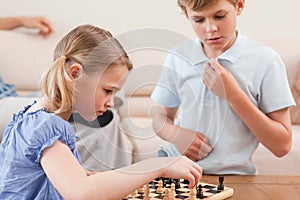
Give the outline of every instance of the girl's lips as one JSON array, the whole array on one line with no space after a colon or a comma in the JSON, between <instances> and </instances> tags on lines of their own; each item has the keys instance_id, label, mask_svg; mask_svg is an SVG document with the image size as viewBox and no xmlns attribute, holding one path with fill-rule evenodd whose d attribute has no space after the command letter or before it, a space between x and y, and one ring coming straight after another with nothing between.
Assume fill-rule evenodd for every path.
<instances>
[{"instance_id":1,"label":"girl's lips","mask_svg":"<svg viewBox=\"0 0 300 200\"><path fill-rule=\"evenodd\" d=\"M104 115L102 114L106 111L99 111L97 112L98 116Z\"/></svg>"}]
</instances>

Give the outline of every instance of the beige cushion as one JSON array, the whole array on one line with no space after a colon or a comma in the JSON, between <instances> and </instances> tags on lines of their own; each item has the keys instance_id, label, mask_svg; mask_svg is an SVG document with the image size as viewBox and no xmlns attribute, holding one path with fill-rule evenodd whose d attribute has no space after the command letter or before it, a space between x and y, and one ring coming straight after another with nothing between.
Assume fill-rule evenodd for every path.
<instances>
[{"instance_id":1,"label":"beige cushion","mask_svg":"<svg viewBox=\"0 0 300 200\"><path fill-rule=\"evenodd\" d=\"M300 124L300 64L299 64L297 72L292 86L292 90L293 96L296 102L296 106L291 108L290 112L291 116L291 120L293 124Z\"/></svg>"},{"instance_id":2,"label":"beige cushion","mask_svg":"<svg viewBox=\"0 0 300 200\"><path fill-rule=\"evenodd\" d=\"M0 58L1 75L4 82L15 85L17 90L38 90L40 87L40 82L41 76L44 70L49 67L52 63L53 53L55 46L59 39L55 34L48 38L46 38L39 36L35 33L22 31L13 30L15 31L0 31L0 50L1 60Z\"/></svg>"},{"instance_id":3,"label":"beige cushion","mask_svg":"<svg viewBox=\"0 0 300 200\"><path fill-rule=\"evenodd\" d=\"M151 121L151 119L144 117L134 117L130 118L128 117L124 117L121 123L125 133L128 135L132 142L134 148L133 157L133 162L137 162L145 159L153 157L157 157L157 153L160 147L165 145L169 143L163 140L155 134L152 128Z\"/></svg>"},{"instance_id":4,"label":"beige cushion","mask_svg":"<svg viewBox=\"0 0 300 200\"><path fill-rule=\"evenodd\" d=\"M2 140L2 136L5 129L8 124L12 119L13 114L18 114L19 111L23 109L26 105L32 104L34 102L35 98L31 97L9 97L1 99L0 100L0 111L1 115L0 126L0 141Z\"/></svg>"}]
</instances>

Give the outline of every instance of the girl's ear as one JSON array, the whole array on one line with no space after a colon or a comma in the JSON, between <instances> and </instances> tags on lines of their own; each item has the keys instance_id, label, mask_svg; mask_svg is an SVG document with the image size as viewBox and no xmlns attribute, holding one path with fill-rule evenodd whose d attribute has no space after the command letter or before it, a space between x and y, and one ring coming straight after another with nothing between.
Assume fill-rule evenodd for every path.
<instances>
[{"instance_id":1,"label":"girl's ear","mask_svg":"<svg viewBox=\"0 0 300 200\"><path fill-rule=\"evenodd\" d=\"M244 8L245 2L245 0L238 0L238 2L236 6L237 8L237 15L240 15L242 12Z\"/></svg>"},{"instance_id":2,"label":"girl's ear","mask_svg":"<svg viewBox=\"0 0 300 200\"><path fill-rule=\"evenodd\" d=\"M71 79L75 79L77 78L82 74L83 70L82 66L81 65L77 63L72 63L74 64L71 64L68 70L68 73Z\"/></svg>"}]
</instances>

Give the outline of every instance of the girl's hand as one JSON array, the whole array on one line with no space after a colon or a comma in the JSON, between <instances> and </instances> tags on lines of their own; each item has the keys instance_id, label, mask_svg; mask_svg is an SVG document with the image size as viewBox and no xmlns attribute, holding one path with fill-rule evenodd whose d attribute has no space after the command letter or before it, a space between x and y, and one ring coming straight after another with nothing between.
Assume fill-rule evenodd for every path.
<instances>
[{"instance_id":1,"label":"girl's hand","mask_svg":"<svg viewBox=\"0 0 300 200\"><path fill-rule=\"evenodd\" d=\"M171 157L159 158L160 160L159 162L165 163L165 167L161 166L163 167L162 176L161 174L162 177L180 179L185 179L189 181L189 188L194 188L202 178L202 168L197 164L185 156L181 156L179 157Z\"/></svg>"}]
</instances>

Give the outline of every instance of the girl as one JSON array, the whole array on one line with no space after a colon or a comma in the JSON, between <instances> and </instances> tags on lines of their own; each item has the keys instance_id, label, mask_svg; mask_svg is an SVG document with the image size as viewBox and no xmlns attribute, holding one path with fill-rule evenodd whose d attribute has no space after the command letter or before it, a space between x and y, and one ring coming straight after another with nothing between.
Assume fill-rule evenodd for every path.
<instances>
[{"instance_id":1,"label":"girl","mask_svg":"<svg viewBox=\"0 0 300 200\"><path fill-rule=\"evenodd\" d=\"M76 137L73 129L68 120L74 111L79 112L81 116L90 121L94 120L108 109L113 106L113 96L122 86L128 73L132 66L126 53L116 39L108 31L89 25L84 25L76 28L66 35L58 44L54 53L54 64L45 74L43 80L43 89L44 95L40 100L25 108L13 117L13 121L8 126L5 132L0 149L0 199L120 199L139 187L158 176L189 179L190 187L194 187L201 177L201 168L195 163L185 157L160 158L154 158L117 170L98 173L89 173L82 168L79 155L75 147Z\"/></svg>"}]
</instances>

